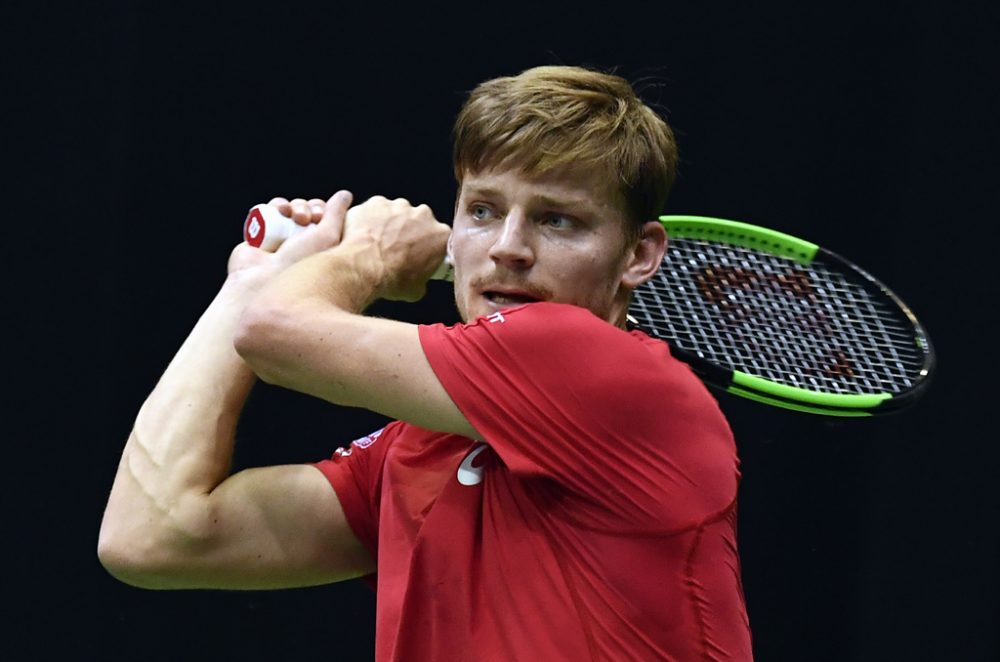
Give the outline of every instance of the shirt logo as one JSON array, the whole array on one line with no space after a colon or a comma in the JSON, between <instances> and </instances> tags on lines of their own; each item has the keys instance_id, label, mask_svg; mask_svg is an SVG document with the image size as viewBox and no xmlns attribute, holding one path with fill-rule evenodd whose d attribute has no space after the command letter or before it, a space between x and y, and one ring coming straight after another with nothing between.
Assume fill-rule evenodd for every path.
<instances>
[{"instance_id":1,"label":"shirt logo","mask_svg":"<svg viewBox=\"0 0 1000 662\"><path fill-rule=\"evenodd\" d=\"M481 483L483 481L484 469L482 466L477 467L473 466L473 462L478 455L489 446L486 444L481 444L469 452L460 465L457 471L457 479L462 485L471 486Z\"/></svg>"},{"instance_id":2,"label":"shirt logo","mask_svg":"<svg viewBox=\"0 0 1000 662\"><path fill-rule=\"evenodd\" d=\"M375 443L384 430L384 428L376 431L364 437L358 439L352 442L350 447L346 449L342 447L336 449L335 454L340 457L347 457L351 455L354 447L357 447L363 449Z\"/></svg>"},{"instance_id":3,"label":"shirt logo","mask_svg":"<svg viewBox=\"0 0 1000 662\"><path fill-rule=\"evenodd\" d=\"M383 432L384 428L382 428L366 436L352 442L352 445L356 446L359 448L366 448L374 443Z\"/></svg>"},{"instance_id":4,"label":"shirt logo","mask_svg":"<svg viewBox=\"0 0 1000 662\"><path fill-rule=\"evenodd\" d=\"M487 320L491 323L504 323L505 319L501 312L498 311L488 316Z\"/></svg>"}]
</instances>

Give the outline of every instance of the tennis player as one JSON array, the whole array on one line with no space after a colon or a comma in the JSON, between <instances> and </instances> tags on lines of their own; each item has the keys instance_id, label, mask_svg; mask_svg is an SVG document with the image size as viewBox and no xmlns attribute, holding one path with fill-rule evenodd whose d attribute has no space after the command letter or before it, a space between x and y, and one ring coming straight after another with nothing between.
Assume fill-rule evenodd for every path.
<instances>
[{"instance_id":1,"label":"tennis player","mask_svg":"<svg viewBox=\"0 0 1000 662\"><path fill-rule=\"evenodd\" d=\"M671 358L667 345L624 327L630 292L656 272L666 248L666 233L657 221L675 176L676 148L670 128L621 77L576 67L541 67L480 84L467 99L455 123L454 167L459 189L452 228L437 221L428 207L377 197L353 207L350 193L341 190L328 200L276 199L271 203L300 223L317 223L270 254L242 243L230 256L228 278L139 411L113 486L101 529L99 559L114 576L137 587L272 588L307 586L365 576L377 590L377 661L749 660L752 656L736 540L737 454L730 429L712 396L685 365ZM343 405L368 408L396 421L339 449L323 462L229 472L239 413L256 378ZM447 252L455 266L455 300L465 324L421 326L363 316L375 299L417 300Z\"/></svg>"}]
</instances>

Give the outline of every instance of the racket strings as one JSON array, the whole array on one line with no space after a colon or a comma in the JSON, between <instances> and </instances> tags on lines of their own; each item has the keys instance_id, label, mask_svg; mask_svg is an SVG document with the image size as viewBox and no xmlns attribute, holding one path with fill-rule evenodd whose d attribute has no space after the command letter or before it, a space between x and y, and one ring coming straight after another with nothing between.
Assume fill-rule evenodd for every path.
<instances>
[{"instance_id":1,"label":"racket strings","mask_svg":"<svg viewBox=\"0 0 1000 662\"><path fill-rule=\"evenodd\" d=\"M872 291L818 260L806 267L795 261L728 244L689 239L674 239L658 276L636 290L630 312L643 330L709 362L776 382L826 393L896 393L914 386L924 363L924 356L914 337L913 327L892 300L879 291Z\"/></svg>"}]
</instances>

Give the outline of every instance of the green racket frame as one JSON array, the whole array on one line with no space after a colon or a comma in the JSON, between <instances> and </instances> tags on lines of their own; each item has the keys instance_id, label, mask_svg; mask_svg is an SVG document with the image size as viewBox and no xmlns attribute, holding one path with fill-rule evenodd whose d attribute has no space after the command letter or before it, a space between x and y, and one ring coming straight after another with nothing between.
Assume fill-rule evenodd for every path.
<instances>
[{"instance_id":1,"label":"green racket frame","mask_svg":"<svg viewBox=\"0 0 1000 662\"><path fill-rule=\"evenodd\" d=\"M912 404L927 388L935 361L934 353L926 332L910 309L888 288L870 274L842 257L811 242L770 229L742 222L704 216L669 215L659 217L671 239L686 239L725 244L786 259L807 268L819 259L824 265L848 276L868 293L884 302L890 302L912 326L912 344L923 360L912 379L912 384L904 389L853 393L824 392L783 383L702 358L696 353L682 348L671 338L660 335L654 327L651 334L668 342L675 356L684 361L709 385L758 402L803 412L830 416L859 417L896 411ZM664 261L665 268L671 258L669 247ZM642 323L638 327L649 332Z\"/></svg>"}]
</instances>

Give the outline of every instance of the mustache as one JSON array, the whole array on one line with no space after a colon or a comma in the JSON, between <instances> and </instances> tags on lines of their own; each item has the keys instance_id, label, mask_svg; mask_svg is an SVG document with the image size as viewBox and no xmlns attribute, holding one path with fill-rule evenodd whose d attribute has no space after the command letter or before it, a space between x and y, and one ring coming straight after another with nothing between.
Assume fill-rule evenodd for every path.
<instances>
[{"instance_id":1,"label":"mustache","mask_svg":"<svg viewBox=\"0 0 1000 662\"><path fill-rule=\"evenodd\" d=\"M543 286L531 283L518 276L497 271L491 274L473 278L470 282L470 286L476 291L515 291L539 300L551 300L554 296L551 290Z\"/></svg>"}]
</instances>

